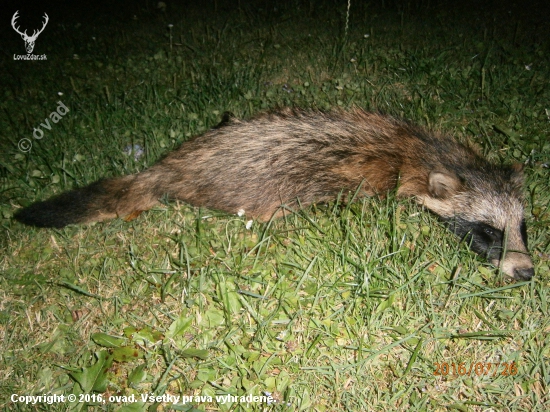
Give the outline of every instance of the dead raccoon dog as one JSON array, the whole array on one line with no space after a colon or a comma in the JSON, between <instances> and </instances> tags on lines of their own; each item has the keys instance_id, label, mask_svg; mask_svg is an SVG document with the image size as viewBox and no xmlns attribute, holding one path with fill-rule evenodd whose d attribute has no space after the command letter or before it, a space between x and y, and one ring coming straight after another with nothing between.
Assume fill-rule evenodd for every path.
<instances>
[{"instance_id":1,"label":"dead raccoon dog","mask_svg":"<svg viewBox=\"0 0 550 412\"><path fill-rule=\"evenodd\" d=\"M246 121L227 119L217 127L184 143L149 169L134 175L100 180L86 187L73 190L18 211L14 217L23 223L40 227L62 227L69 224L94 222L119 217L133 218L157 204L162 195L194 205L235 213L244 211L247 215L264 221L283 214L282 204L289 208L334 200L340 193L359 193L366 196L382 195L397 187L397 196L411 197L444 220L450 229L469 244L471 249L485 256L508 275L517 279L531 279L534 274L533 264L527 251L527 238L523 210L522 188L523 180L521 166L501 167L492 165L473 151L451 139L424 130L401 120L356 108L350 111L322 111L289 109L265 113Z\"/></svg>"}]
</instances>

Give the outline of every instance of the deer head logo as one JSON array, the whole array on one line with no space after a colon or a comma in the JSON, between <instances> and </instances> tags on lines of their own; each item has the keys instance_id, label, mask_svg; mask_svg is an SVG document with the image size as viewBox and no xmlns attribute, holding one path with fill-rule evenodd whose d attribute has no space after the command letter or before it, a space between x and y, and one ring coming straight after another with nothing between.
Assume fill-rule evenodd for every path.
<instances>
[{"instance_id":1,"label":"deer head logo","mask_svg":"<svg viewBox=\"0 0 550 412\"><path fill-rule=\"evenodd\" d=\"M25 47L28 54L31 54L34 48L36 39L46 26L49 20L48 14L44 13L45 20L41 29L39 30L34 30L32 36L28 36L26 33L26 29L24 32L20 32L19 27L16 27L16 21L18 17L18 11L16 11L12 18L11 24L14 30L19 34L20 34L25 43Z\"/></svg>"}]
</instances>

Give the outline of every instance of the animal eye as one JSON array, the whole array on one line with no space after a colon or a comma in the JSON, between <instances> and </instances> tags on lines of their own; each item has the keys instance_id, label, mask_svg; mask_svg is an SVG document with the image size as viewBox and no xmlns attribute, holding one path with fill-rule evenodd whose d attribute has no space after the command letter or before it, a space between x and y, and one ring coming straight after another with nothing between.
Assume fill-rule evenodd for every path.
<instances>
[{"instance_id":1,"label":"animal eye","mask_svg":"<svg viewBox=\"0 0 550 412\"><path fill-rule=\"evenodd\" d=\"M495 242L500 242L502 241L503 233L499 230L491 226L483 224L479 229L480 229L478 232L480 236L481 236L486 240L484 241L492 243Z\"/></svg>"}]
</instances>

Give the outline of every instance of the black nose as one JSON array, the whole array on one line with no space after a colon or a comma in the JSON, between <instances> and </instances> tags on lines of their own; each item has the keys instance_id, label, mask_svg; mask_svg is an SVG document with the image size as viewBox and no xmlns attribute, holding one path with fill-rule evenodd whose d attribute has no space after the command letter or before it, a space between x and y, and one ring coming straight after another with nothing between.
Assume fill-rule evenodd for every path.
<instances>
[{"instance_id":1,"label":"black nose","mask_svg":"<svg viewBox=\"0 0 550 412\"><path fill-rule=\"evenodd\" d=\"M530 280L534 275L534 269L532 268L517 268L515 269L514 270L514 274L516 279L525 280Z\"/></svg>"}]
</instances>

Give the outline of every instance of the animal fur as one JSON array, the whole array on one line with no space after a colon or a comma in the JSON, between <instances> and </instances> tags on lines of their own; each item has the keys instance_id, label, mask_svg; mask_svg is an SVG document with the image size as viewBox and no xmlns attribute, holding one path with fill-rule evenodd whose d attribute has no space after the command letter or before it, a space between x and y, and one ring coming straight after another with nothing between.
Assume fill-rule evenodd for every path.
<instances>
[{"instance_id":1,"label":"animal fur","mask_svg":"<svg viewBox=\"0 0 550 412\"><path fill-rule=\"evenodd\" d=\"M247 215L264 221L282 214L281 204L291 208L332 200L341 193L352 193L359 189L364 196L382 195L397 186L397 196L411 197L439 216L457 235L466 240L474 251L484 255L507 274L517 279L529 279L535 274L528 251L523 211L521 167L499 167L491 164L471 150L452 139L428 132L405 121L359 109L327 112L286 109L262 114L249 120L224 119L223 124L185 143L149 169L134 175L100 180L86 187L73 190L18 211L15 216L20 222L41 227L62 227L69 224L94 222L119 217L132 218L158 204L158 199L165 195L191 204L234 213L244 210Z\"/></svg>"}]
</instances>

